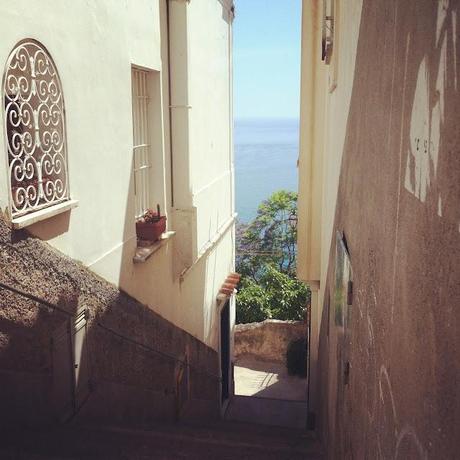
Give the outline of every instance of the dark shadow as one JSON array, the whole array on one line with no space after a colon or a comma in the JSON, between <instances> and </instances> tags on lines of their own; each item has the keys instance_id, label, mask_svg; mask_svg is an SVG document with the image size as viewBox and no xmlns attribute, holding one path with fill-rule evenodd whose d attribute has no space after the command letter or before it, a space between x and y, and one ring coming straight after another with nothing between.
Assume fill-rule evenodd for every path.
<instances>
[{"instance_id":1,"label":"dark shadow","mask_svg":"<svg viewBox=\"0 0 460 460\"><path fill-rule=\"evenodd\" d=\"M225 6L226 3L231 3L224 0L221 1L222 7L222 16L223 20L229 24L233 22L235 14L235 7L233 4L230 8L230 9Z\"/></svg>"},{"instance_id":2,"label":"dark shadow","mask_svg":"<svg viewBox=\"0 0 460 460\"><path fill-rule=\"evenodd\" d=\"M283 427L288 427L301 430L305 429L307 420L306 405L306 401L290 401L249 396L242 396L240 395L233 398L227 411L225 416L227 420L265 425L269 425Z\"/></svg>"},{"instance_id":3,"label":"dark shadow","mask_svg":"<svg viewBox=\"0 0 460 460\"><path fill-rule=\"evenodd\" d=\"M12 238L12 231L0 220L0 243L2 251L0 281L41 298L69 313L69 316L4 289L0 289L0 373L2 384L0 399L0 424L12 427L19 425L46 425L68 421L146 425L156 420L173 421L185 407L177 407L177 379L180 369L185 369L188 381L183 404L196 400L202 401L200 408L208 411L210 417L217 417L219 406L219 383L217 354L189 334L163 319L149 308L120 292L76 262L58 253L24 231L19 232L19 238ZM66 330L79 330L67 341ZM86 310L85 318L75 314Z\"/></svg>"},{"instance_id":4,"label":"dark shadow","mask_svg":"<svg viewBox=\"0 0 460 460\"><path fill-rule=\"evenodd\" d=\"M70 210L55 216L48 218L40 223L34 224L28 227L28 231L42 240L47 241L57 237L65 233L69 230L70 214L78 212L78 208L74 210Z\"/></svg>"},{"instance_id":5,"label":"dark shadow","mask_svg":"<svg viewBox=\"0 0 460 460\"><path fill-rule=\"evenodd\" d=\"M38 282L38 288L35 284L32 292L39 295L45 293L48 299L56 304L61 311L53 310L0 287L0 378L2 391L0 399L0 426L51 424L56 420L56 414L53 409L55 405L55 395L52 380L52 372L59 373L56 362L52 360L52 339L54 331L66 323L76 310L78 297L75 296L75 282L61 278L57 285L45 284L35 269L44 261L35 260L32 266L33 250L30 255L31 259L22 256L21 247L30 249L27 240L23 237L14 244L6 243L4 237L11 238L5 231L6 225L0 220L2 257L0 264L2 268L0 278L1 282L23 290ZM12 254L8 249L13 247L17 248ZM70 363L66 362L66 369L70 369ZM50 279L55 278L52 274Z\"/></svg>"}]
</instances>

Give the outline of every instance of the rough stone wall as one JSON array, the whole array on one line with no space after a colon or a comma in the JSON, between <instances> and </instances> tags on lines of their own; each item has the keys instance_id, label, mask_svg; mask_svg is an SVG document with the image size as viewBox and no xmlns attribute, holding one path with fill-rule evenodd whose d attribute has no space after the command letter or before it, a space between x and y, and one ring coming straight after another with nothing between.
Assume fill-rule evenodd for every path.
<instances>
[{"instance_id":1,"label":"rough stone wall","mask_svg":"<svg viewBox=\"0 0 460 460\"><path fill-rule=\"evenodd\" d=\"M182 330L176 327L95 275L77 262L59 253L46 244L22 231L11 231L0 217L0 282L11 285L57 305L73 314L80 308L87 308L89 312L86 341L83 346L85 365L89 370L90 392L72 418L83 421L116 422L143 424L155 419L173 419L182 411L193 413L194 404L207 412L202 416L218 416L219 406L218 354ZM56 330L66 321L66 314L39 306L37 303L0 288L0 424L52 422L62 417L54 408L53 372L57 376L51 353L51 339ZM182 389L181 401L189 401L184 405L178 405L176 379L181 365L165 355L171 355L184 360L187 353L190 366L189 389Z\"/></svg>"},{"instance_id":2,"label":"rough stone wall","mask_svg":"<svg viewBox=\"0 0 460 460\"><path fill-rule=\"evenodd\" d=\"M363 5L351 104L348 119L334 229L344 232L350 253L354 280L349 343L340 343L338 329L334 325L334 265L335 239L332 243L320 338L321 410L317 426L332 459L453 459L459 457L460 421L459 383L460 379L460 136L459 119L460 97L460 72L459 1L407 0L364 0ZM351 363L348 385L342 372L341 361Z\"/></svg>"},{"instance_id":3,"label":"rough stone wall","mask_svg":"<svg viewBox=\"0 0 460 460\"><path fill-rule=\"evenodd\" d=\"M307 334L307 325L300 321L265 320L265 321L258 323L239 324L235 326L234 335L234 356L236 360L245 355L249 355L256 356L258 359L276 362L285 362L287 349L290 342L300 338L306 338Z\"/></svg>"}]
</instances>

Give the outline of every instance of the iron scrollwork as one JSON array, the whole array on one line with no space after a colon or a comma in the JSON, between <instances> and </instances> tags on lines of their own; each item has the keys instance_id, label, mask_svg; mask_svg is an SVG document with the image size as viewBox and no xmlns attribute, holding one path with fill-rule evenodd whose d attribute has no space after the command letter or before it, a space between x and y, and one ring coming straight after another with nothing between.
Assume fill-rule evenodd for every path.
<instances>
[{"instance_id":1,"label":"iron scrollwork","mask_svg":"<svg viewBox=\"0 0 460 460\"><path fill-rule=\"evenodd\" d=\"M59 76L52 59L44 47L34 40L28 40L19 43L10 54L7 62L3 85L4 103L4 121L8 160L10 184L10 200L12 217L20 216L69 199L66 142L64 100Z\"/></svg>"}]
</instances>

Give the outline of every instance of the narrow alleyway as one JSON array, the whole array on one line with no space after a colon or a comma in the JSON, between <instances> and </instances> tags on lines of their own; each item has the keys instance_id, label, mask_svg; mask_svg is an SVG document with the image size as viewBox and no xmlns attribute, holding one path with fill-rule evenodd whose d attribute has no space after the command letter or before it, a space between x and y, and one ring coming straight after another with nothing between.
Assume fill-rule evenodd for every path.
<instances>
[{"instance_id":1,"label":"narrow alleyway","mask_svg":"<svg viewBox=\"0 0 460 460\"><path fill-rule=\"evenodd\" d=\"M1 432L0 459L5 460L55 460L59 459L78 460L87 459L110 460L172 460L176 459L207 460L247 459L256 460L319 460L323 458L319 444L312 434L303 430L230 422L216 422L208 425L172 424L162 424L143 430L134 430L115 428L106 428L78 427L71 425L39 431Z\"/></svg>"}]
</instances>

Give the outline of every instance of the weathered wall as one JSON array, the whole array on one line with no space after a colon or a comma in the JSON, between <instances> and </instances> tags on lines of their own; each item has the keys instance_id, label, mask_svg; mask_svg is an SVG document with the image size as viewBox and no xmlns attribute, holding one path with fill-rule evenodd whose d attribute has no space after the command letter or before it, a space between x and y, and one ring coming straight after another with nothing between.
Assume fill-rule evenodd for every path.
<instances>
[{"instance_id":1,"label":"weathered wall","mask_svg":"<svg viewBox=\"0 0 460 460\"><path fill-rule=\"evenodd\" d=\"M360 2L344 7L344 2L334 2L340 5L335 40L334 58L351 66L353 79L338 71L336 90L323 96L328 111L321 107L326 139L320 152L324 166L323 190L328 190L324 205L334 208L335 200L331 195L334 183L334 170L339 169L339 182L333 226L326 231L331 236L328 242L319 242L323 261L321 281L320 335L317 427L331 458L395 458L400 459L457 458L460 433L460 405L458 396L460 336L460 263L460 168L458 110L460 106L460 61L458 20L460 1L376 1L364 0L362 6L359 27L351 15ZM344 232L350 254L354 280L349 343L340 342L341 331L334 324L334 298L335 230ZM343 87L344 94L351 90L350 103L333 95ZM338 116L346 120L343 147L340 139L341 125L336 122ZM346 58L354 53L349 39L357 34L356 58ZM348 361L351 365L348 385L341 370ZM319 59L302 66L324 66Z\"/></svg>"},{"instance_id":2,"label":"weathered wall","mask_svg":"<svg viewBox=\"0 0 460 460\"><path fill-rule=\"evenodd\" d=\"M257 357L257 359L278 362L286 362L286 357L287 347L291 341L302 338L306 338L307 334L307 326L304 322L296 321L265 320L259 323L237 324L234 331L234 357L237 359L246 355L251 355Z\"/></svg>"},{"instance_id":3,"label":"weathered wall","mask_svg":"<svg viewBox=\"0 0 460 460\"><path fill-rule=\"evenodd\" d=\"M72 314L82 307L89 309L87 340L83 345L83 356L79 369L89 366L90 393L74 416L77 421L117 422L143 424L155 419L174 419L178 414L193 416L198 408L201 416L219 416L219 366L217 353L193 337L162 318L147 307L137 302L90 272L83 266L22 231L12 233L0 218L0 282L9 284L60 306ZM37 303L0 288L0 424L51 422L64 415L53 408L57 396L52 377L63 375L61 366L72 366L71 362L58 363L52 359L51 337L67 318L63 313L40 307ZM190 389L181 395L184 405L178 402L176 381L180 365L165 354L184 360L187 354L190 365ZM77 383L77 389L86 383L81 379Z\"/></svg>"}]
</instances>

